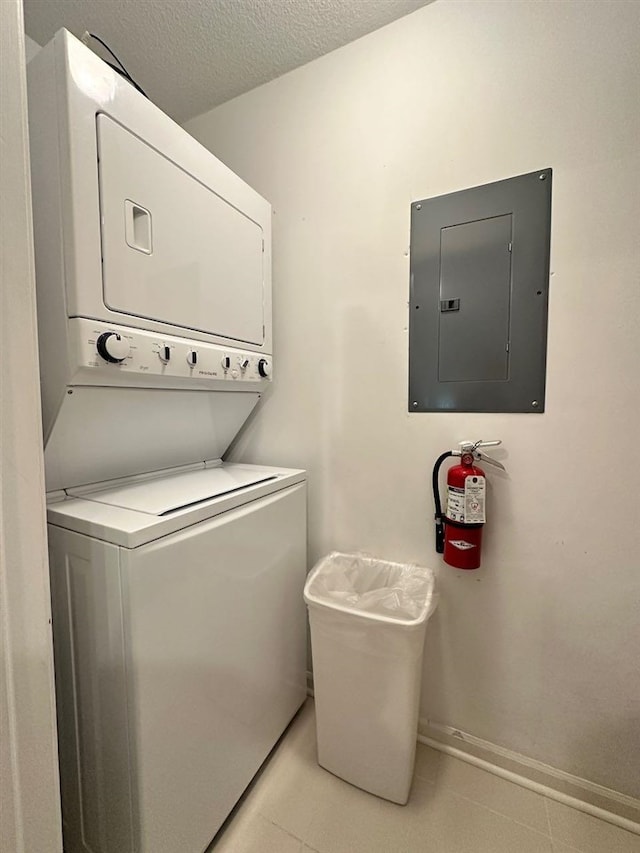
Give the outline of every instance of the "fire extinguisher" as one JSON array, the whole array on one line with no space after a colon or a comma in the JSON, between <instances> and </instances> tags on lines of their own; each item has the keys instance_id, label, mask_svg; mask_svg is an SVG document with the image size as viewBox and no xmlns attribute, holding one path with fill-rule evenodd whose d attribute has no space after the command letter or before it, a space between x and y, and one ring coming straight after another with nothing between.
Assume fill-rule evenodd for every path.
<instances>
[{"instance_id":1,"label":"fire extinguisher","mask_svg":"<svg viewBox=\"0 0 640 853\"><path fill-rule=\"evenodd\" d=\"M478 448L501 445L501 439L491 441L461 442L459 450L448 451L439 456L434 466L432 479L435 509L435 530L436 552L443 553L446 564L461 569L475 569L480 566L481 556L482 528L486 520L485 513L486 480L484 471L473 463L481 461L505 470L502 464L481 452ZM446 515L442 514L438 480L440 467L447 457L461 457L461 462L447 470L447 498Z\"/></svg>"}]
</instances>

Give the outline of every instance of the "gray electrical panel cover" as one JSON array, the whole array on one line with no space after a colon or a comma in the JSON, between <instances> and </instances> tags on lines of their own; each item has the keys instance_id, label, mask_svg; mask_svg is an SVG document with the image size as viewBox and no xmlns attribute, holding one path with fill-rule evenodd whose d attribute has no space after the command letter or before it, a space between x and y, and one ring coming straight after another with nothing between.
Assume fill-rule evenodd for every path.
<instances>
[{"instance_id":1,"label":"gray electrical panel cover","mask_svg":"<svg viewBox=\"0 0 640 853\"><path fill-rule=\"evenodd\" d=\"M434 198L417 201L411 205L411 277L409 343L409 412L544 412L550 237L552 169L547 169Z\"/></svg>"}]
</instances>

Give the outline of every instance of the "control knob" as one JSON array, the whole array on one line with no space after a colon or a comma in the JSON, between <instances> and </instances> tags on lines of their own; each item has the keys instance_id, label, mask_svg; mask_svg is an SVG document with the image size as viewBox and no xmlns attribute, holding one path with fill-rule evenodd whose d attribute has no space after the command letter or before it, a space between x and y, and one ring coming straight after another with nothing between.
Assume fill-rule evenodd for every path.
<instances>
[{"instance_id":1,"label":"control knob","mask_svg":"<svg viewBox=\"0 0 640 853\"><path fill-rule=\"evenodd\" d=\"M224 356L221 360L221 364L223 368L225 371L229 369L231 365L231 358L227 355L228 356Z\"/></svg>"},{"instance_id":2,"label":"control knob","mask_svg":"<svg viewBox=\"0 0 640 853\"><path fill-rule=\"evenodd\" d=\"M247 369L250 363L250 362L249 358L245 357L244 357L240 359L240 367L243 372Z\"/></svg>"},{"instance_id":3,"label":"control knob","mask_svg":"<svg viewBox=\"0 0 640 853\"><path fill-rule=\"evenodd\" d=\"M197 351L193 350L191 350L187 355L187 362L189 366L194 367L197 363Z\"/></svg>"},{"instance_id":4,"label":"control knob","mask_svg":"<svg viewBox=\"0 0 640 853\"><path fill-rule=\"evenodd\" d=\"M158 354L160 361L165 364L169 362L171 357L171 351L170 346L164 345L159 348Z\"/></svg>"},{"instance_id":5,"label":"control knob","mask_svg":"<svg viewBox=\"0 0 640 853\"><path fill-rule=\"evenodd\" d=\"M128 341L119 334L114 332L105 332L98 337L96 344L97 350L102 358L111 363L120 363L124 361L130 353L130 346Z\"/></svg>"},{"instance_id":6,"label":"control knob","mask_svg":"<svg viewBox=\"0 0 640 853\"><path fill-rule=\"evenodd\" d=\"M271 372L271 366L268 360L264 358L261 358L258 363L258 372L261 377L266 378L270 376Z\"/></svg>"}]
</instances>

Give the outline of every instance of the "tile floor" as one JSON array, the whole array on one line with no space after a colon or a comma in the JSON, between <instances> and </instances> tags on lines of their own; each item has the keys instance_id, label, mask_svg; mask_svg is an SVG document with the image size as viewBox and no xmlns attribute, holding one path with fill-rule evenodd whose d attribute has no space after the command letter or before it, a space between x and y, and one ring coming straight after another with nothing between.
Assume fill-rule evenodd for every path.
<instances>
[{"instance_id":1,"label":"tile floor","mask_svg":"<svg viewBox=\"0 0 640 853\"><path fill-rule=\"evenodd\" d=\"M355 788L320 768L316 761L314 707L309 699L261 772L211 846L210 853L640 853L640 837L502 779L465 762L418 744L414 784L409 802L405 807L389 803Z\"/></svg>"}]
</instances>

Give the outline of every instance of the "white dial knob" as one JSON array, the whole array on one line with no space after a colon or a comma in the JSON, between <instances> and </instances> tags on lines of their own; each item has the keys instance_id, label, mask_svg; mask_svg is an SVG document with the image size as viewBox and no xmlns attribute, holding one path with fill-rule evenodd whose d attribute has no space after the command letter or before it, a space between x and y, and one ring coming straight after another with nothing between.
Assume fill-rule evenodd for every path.
<instances>
[{"instance_id":1,"label":"white dial knob","mask_svg":"<svg viewBox=\"0 0 640 853\"><path fill-rule=\"evenodd\" d=\"M187 354L187 360L188 364L192 367L196 365L197 363L197 351L193 350Z\"/></svg>"},{"instance_id":2,"label":"white dial knob","mask_svg":"<svg viewBox=\"0 0 640 853\"><path fill-rule=\"evenodd\" d=\"M107 361L113 363L119 363L125 360L130 354L130 345L128 341L119 334L114 332L105 332L99 336L96 345L98 353Z\"/></svg>"},{"instance_id":3,"label":"white dial knob","mask_svg":"<svg viewBox=\"0 0 640 853\"><path fill-rule=\"evenodd\" d=\"M258 363L258 372L261 377L266 378L271 375L271 367L270 363L267 359L261 358Z\"/></svg>"},{"instance_id":4,"label":"white dial knob","mask_svg":"<svg viewBox=\"0 0 640 853\"><path fill-rule=\"evenodd\" d=\"M160 361L165 364L169 362L171 357L171 349L168 345L164 345L159 348L158 354Z\"/></svg>"},{"instance_id":5,"label":"white dial knob","mask_svg":"<svg viewBox=\"0 0 640 853\"><path fill-rule=\"evenodd\" d=\"M221 360L221 364L223 368L225 371L229 369L231 365L231 358L227 355L228 356L224 356Z\"/></svg>"},{"instance_id":6,"label":"white dial knob","mask_svg":"<svg viewBox=\"0 0 640 853\"><path fill-rule=\"evenodd\" d=\"M240 367L242 371L245 371L248 367L250 363L250 360L245 357L240 359Z\"/></svg>"}]
</instances>

